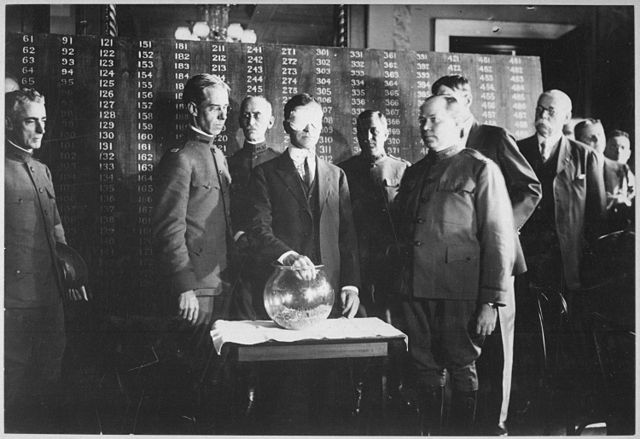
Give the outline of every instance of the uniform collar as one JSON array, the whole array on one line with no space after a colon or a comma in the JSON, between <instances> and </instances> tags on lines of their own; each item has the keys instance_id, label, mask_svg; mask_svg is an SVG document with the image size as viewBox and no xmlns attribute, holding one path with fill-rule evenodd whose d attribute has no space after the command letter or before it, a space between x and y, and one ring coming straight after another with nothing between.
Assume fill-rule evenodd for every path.
<instances>
[{"instance_id":1,"label":"uniform collar","mask_svg":"<svg viewBox=\"0 0 640 439\"><path fill-rule=\"evenodd\" d=\"M5 154L9 157L20 161L27 162L33 160L33 150L29 151L19 146L10 140L6 139L6 143Z\"/></svg>"},{"instance_id":2,"label":"uniform collar","mask_svg":"<svg viewBox=\"0 0 640 439\"><path fill-rule=\"evenodd\" d=\"M266 141L260 142L255 144L253 143L247 142L246 139L242 147L247 150L246 151L251 153L254 154L260 154L266 151L268 148Z\"/></svg>"},{"instance_id":3,"label":"uniform collar","mask_svg":"<svg viewBox=\"0 0 640 439\"><path fill-rule=\"evenodd\" d=\"M193 125L190 125L189 135L189 139L197 141L197 142L206 144L210 147L214 146L213 145L213 141L215 140L215 136L206 133L201 130Z\"/></svg>"},{"instance_id":4,"label":"uniform collar","mask_svg":"<svg viewBox=\"0 0 640 439\"><path fill-rule=\"evenodd\" d=\"M455 155L463 149L464 149L464 145L457 144L436 152L430 150L427 156L433 161L436 162L442 161Z\"/></svg>"}]
</instances>

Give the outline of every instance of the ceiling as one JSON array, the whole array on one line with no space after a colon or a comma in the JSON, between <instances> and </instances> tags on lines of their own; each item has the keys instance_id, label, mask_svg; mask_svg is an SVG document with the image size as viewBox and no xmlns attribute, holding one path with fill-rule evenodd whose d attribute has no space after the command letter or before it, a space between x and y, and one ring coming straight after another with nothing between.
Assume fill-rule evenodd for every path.
<instances>
[{"instance_id":1,"label":"ceiling","mask_svg":"<svg viewBox=\"0 0 640 439\"><path fill-rule=\"evenodd\" d=\"M314 45L333 45L336 31L335 18L336 5L318 4L248 4L246 5L232 5L229 12L229 22L241 23L244 27L255 30L259 43ZM198 21L203 19L202 6L193 4L178 5L133 5L119 4L117 8L120 35L138 38L173 38L176 26L185 25L190 21Z\"/></svg>"}]
</instances>

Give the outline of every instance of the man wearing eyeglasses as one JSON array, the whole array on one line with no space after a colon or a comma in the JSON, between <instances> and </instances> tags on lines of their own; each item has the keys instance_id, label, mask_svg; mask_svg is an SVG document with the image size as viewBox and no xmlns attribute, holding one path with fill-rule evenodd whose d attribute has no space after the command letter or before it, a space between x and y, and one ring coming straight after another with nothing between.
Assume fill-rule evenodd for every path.
<instances>
[{"instance_id":1,"label":"man wearing eyeglasses","mask_svg":"<svg viewBox=\"0 0 640 439\"><path fill-rule=\"evenodd\" d=\"M605 204L604 186L600 162L596 152L583 144L565 137L561 129L571 118L572 104L568 95L558 89L543 92L538 101L535 114L536 134L517 143L521 152L530 163L542 185L542 200L520 233L529 267L529 277L538 284L560 287L565 287L570 291L578 290L581 286L579 268L584 238L596 236L600 227Z\"/></svg>"},{"instance_id":2,"label":"man wearing eyeglasses","mask_svg":"<svg viewBox=\"0 0 640 439\"><path fill-rule=\"evenodd\" d=\"M569 372L564 376L563 385L569 384L568 379L579 380L580 364L585 361L585 342L581 316L586 308L585 293L581 291L580 265L585 241L597 237L602 224L605 202L602 168L597 152L581 142L569 139L563 133L562 128L571 118L572 104L570 98L563 91L553 89L542 93L538 99L535 115L535 134L518 142L521 152L530 163L542 185L542 199L529 220L521 230L521 240L528 267L519 297L520 319L515 332L521 337L530 337L538 331L536 318L544 302L547 311L544 328L547 332L547 342L567 353L560 362L539 364L543 359L535 357L536 339L521 340L522 356L528 357L530 364L523 362L516 365L517 376L523 376L523 393L530 402L538 402L542 410L552 407L535 383L546 377L539 375L542 368ZM574 380L576 392L580 385ZM571 401L565 407L579 402ZM575 398L579 393L571 393Z\"/></svg>"}]
</instances>

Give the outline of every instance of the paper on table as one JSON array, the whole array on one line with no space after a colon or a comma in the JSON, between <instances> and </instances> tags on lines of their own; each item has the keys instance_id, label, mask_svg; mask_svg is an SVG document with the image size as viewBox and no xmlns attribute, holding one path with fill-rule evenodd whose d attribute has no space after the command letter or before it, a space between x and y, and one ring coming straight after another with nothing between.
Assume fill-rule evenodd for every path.
<instances>
[{"instance_id":1,"label":"paper on table","mask_svg":"<svg viewBox=\"0 0 640 439\"><path fill-rule=\"evenodd\" d=\"M319 339L355 339L385 337L403 337L406 345L408 341L407 335L376 317L349 319L345 318L331 319L324 320L309 328L300 330L289 330L280 328L272 321L262 320L250 321L252 320L235 321L217 320L214 324L211 334L216 351L219 355L223 345L228 342L245 345L253 345L269 341L290 342Z\"/></svg>"}]
</instances>

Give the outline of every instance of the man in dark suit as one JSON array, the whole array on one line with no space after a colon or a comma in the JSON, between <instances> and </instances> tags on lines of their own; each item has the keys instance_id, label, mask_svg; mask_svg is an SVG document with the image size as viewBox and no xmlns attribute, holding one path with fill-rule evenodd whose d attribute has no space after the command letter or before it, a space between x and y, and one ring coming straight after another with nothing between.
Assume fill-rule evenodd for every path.
<instances>
[{"instance_id":1,"label":"man in dark suit","mask_svg":"<svg viewBox=\"0 0 640 439\"><path fill-rule=\"evenodd\" d=\"M252 233L259 256L267 263L278 262L301 270L306 273L312 272L315 264L323 264L331 285L339 294L343 314L353 318L360 303L358 295L360 281L356 238L347 179L343 171L316 156L315 150L322 128L322 107L308 94L300 94L293 97L284 105L284 128L290 138L291 144L282 155L254 169L250 184L250 194L252 218Z\"/></svg>"},{"instance_id":2,"label":"man in dark suit","mask_svg":"<svg viewBox=\"0 0 640 439\"><path fill-rule=\"evenodd\" d=\"M323 111L321 106L308 94L300 94L291 98L284 106L284 128L290 139L290 145L280 156L255 168L251 176L249 187L252 223L250 240L258 258L266 268L275 262L297 269L303 278L313 278L316 264L322 264L337 297L332 314L354 318L359 306L359 268L357 243L346 176L342 170L316 156L315 150L322 128ZM309 432L305 428L321 419L325 422L336 422L335 399L327 394L337 390L348 391L349 385L336 386L348 376L347 371L321 365L309 364L304 366L276 364L269 373L268 364L261 370L262 378L258 380L257 407L270 412L265 418L273 425L266 430L272 434ZM332 412L328 419L313 406L320 399L323 410Z\"/></svg>"},{"instance_id":3,"label":"man in dark suit","mask_svg":"<svg viewBox=\"0 0 640 439\"><path fill-rule=\"evenodd\" d=\"M267 318L262 301L262 289L267 275L258 269L258 264L251 251L247 232L250 227L248 182L253 168L278 156L278 152L269 147L266 142L266 133L273 125L275 119L272 112L272 106L267 99L262 96L247 96L240 104L239 125L243 132L245 138L243 147L234 154L228 158L229 171L232 179L231 190L231 217L234 233L234 239L241 250L241 254L235 255L240 258L239 265L241 279L234 297L235 305L235 315L241 319L263 319Z\"/></svg>"},{"instance_id":4,"label":"man in dark suit","mask_svg":"<svg viewBox=\"0 0 640 439\"><path fill-rule=\"evenodd\" d=\"M61 427L59 413L55 413L63 401L60 379L63 355L66 345L63 304L63 296L76 300L80 297L64 285L56 245L66 243L64 231L58 210L51 174L48 167L33 157L33 153L41 147L46 128L47 115L44 96L32 88L12 91L5 94L5 210L4 249L5 253L4 306L4 371L5 433L55 433ZM85 299L86 293L83 285L80 289Z\"/></svg>"},{"instance_id":5,"label":"man in dark suit","mask_svg":"<svg viewBox=\"0 0 640 439\"><path fill-rule=\"evenodd\" d=\"M452 75L439 78L432 86L432 94L437 95L452 95L461 103L461 120L463 144L468 148L475 149L495 162L499 167L505 180L511 201L515 228L519 231L533 212L541 197L541 186L532 168L520 152L513 137L504 128L479 123L470 111L473 100L470 84L467 78L459 75ZM499 309L499 324L494 334L485 341L482 357L479 361L479 373L486 371L491 390L491 397L484 418L491 433L506 434L511 388L516 307L514 293L507 297L514 300ZM521 274L527 270L520 242L516 234L516 244L517 256L513 276ZM485 386L485 380L481 380L481 386ZM514 283L512 278L511 286L513 290Z\"/></svg>"},{"instance_id":6,"label":"man in dark suit","mask_svg":"<svg viewBox=\"0 0 640 439\"><path fill-rule=\"evenodd\" d=\"M380 111L366 110L357 117L357 135L361 153L346 160L338 165L346 174L349 185L359 249L362 287L360 296L369 315L383 317L384 302L391 284L390 271L390 248L397 246L397 231L391 216L391 206L396 196L404 172L411 164L407 161L386 153L384 145L388 135L387 120Z\"/></svg>"},{"instance_id":7,"label":"man in dark suit","mask_svg":"<svg viewBox=\"0 0 640 439\"><path fill-rule=\"evenodd\" d=\"M169 313L173 316L172 332L176 334L179 347L184 354L189 370L181 377L176 377L177 399L176 403L189 411L196 398L186 392L196 386L190 377L201 376L213 343L209 334L213 322L219 318L228 318L229 279L225 278L227 271L227 239L232 240L228 214L230 177L224 155L212 142L224 128L229 104L229 88L219 77L209 74L198 74L188 79L183 92L183 100L191 121L184 144L167 151L160 160L155 178L155 201L152 219L154 248ZM181 378L187 381L183 386Z\"/></svg>"},{"instance_id":8,"label":"man in dark suit","mask_svg":"<svg viewBox=\"0 0 640 439\"><path fill-rule=\"evenodd\" d=\"M604 152L605 157L609 160L605 160L605 187L607 194L607 209L609 213L609 219L615 223L620 219L623 224L626 219L632 221L634 216L635 178L633 173L627 163L631 156L631 146L628 132L620 130L612 130L609 134Z\"/></svg>"},{"instance_id":9,"label":"man in dark suit","mask_svg":"<svg viewBox=\"0 0 640 439\"><path fill-rule=\"evenodd\" d=\"M515 231L507 189L497 165L476 151L465 147L461 142L458 118L459 105L453 96L431 96L421 106L419 119L422 138L429 151L427 156L405 171L395 206L401 217L399 229L408 257L404 274L406 290L400 299L408 330L412 370L426 422L424 433L437 434L442 415L446 375L450 376L453 390L448 434L471 434L474 420L478 385L475 363L481 352L482 339L493 332L497 320L498 308L512 302L511 278L515 256Z\"/></svg>"}]
</instances>

